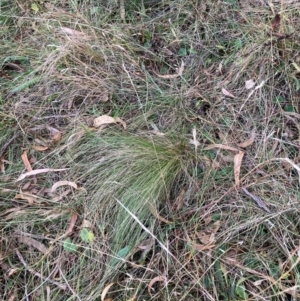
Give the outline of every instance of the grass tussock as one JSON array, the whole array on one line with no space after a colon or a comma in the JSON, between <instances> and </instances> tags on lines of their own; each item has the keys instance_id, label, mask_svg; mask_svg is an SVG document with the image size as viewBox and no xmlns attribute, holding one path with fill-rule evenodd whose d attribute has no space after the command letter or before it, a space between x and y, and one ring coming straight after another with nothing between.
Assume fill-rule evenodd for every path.
<instances>
[{"instance_id":1,"label":"grass tussock","mask_svg":"<svg viewBox=\"0 0 300 301\"><path fill-rule=\"evenodd\" d=\"M299 300L299 124L299 78L300 62L298 1L276 1L266 4L261 1L172 1L89 1L56 1L49 3L26 1L1 1L0 6L0 131L0 279L0 294L4 300L287 300ZM107 115L126 123L109 123L95 129L94 118ZM19 176L31 171L35 172L18 180Z\"/></svg>"}]
</instances>

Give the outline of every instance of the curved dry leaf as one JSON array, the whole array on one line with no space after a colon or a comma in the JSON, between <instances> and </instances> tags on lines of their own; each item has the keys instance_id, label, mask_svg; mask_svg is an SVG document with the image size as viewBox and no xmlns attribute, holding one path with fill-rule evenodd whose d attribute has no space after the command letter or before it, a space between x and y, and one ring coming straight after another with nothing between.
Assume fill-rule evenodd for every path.
<instances>
[{"instance_id":1,"label":"curved dry leaf","mask_svg":"<svg viewBox=\"0 0 300 301\"><path fill-rule=\"evenodd\" d=\"M233 98L235 98L235 96L224 88L222 88L222 93L226 96Z\"/></svg>"},{"instance_id":2,"label":"curved dry leaf","mask_svg":"<svg viewBox=\"0 0 300 301\"><path fill-rule=\"evenodd\" d=\"M43 173L52 172L64 171L68 169L67 168L59 169L55 169L48 168L44 169L41 169L33 170L19 176L19 178L15 181L20 181L29 176L35 175Z\"/></svg>"},{"instance_id":3,"label":"curved dry leaf","mask_svg":"<svg viewBox=\"0 0 300 301\"><path fill-rule=\"evenodd\" d=\"M125 130L126 128L126 123L118 117L116 118L114 118L110 116L106 115L102 115L94 119L93 124L94 127L98 128L104 125L110 124L121 123Z\"/></svg>"},{"instance_id":4,"label":"curved dry leaf","mask_svg":"<svg viewBox=\"0 0 300 301\"><path fill-rule=\"evenodd\" d=\"M68 228L66 232L65 231L65 235L70 235L68 234L72 233L74 227L77 220L78 216L77 214L72 214L70 221L69 227Z\"/></svg>"},{"instance_id":5,"label":"curved dry leaf","mask_svg":"<svg viewBox=\"0 0 300 301\"><path fill-rule=\"evenodd\" d=\"M72 187L77 190L78 188L77 184L73 182L69 181L59 181L57 182L52 186L51 191L53 192L59 187L67 185Z\"/></svg>"},{"instance_id":6,"label":"curved dry leaf","mask_svg":"<svg viewBox=\"0 0 300 301\"><path fill-rule=\"evenodd\" d=\"M240 173L241 165L244 154L244 152L240 151L239 153L234 156L234 171L235 185L238 186L239 186L240 182Z\"/></svg>"},{"instance_id":7,"label":"curved dry leaf","mask_svg":"<svg viewBox=\"0 0 300 301\"><path fill-rule=\"evenodd\" d=\"M30 163L28 159L27 153L26 149L21 156L21 158L27 170L28 171L32 171L32 168Z\"/></svg>"},{"instance_id":8,"label":"curved dry leaf","mask_svg":"<svg viewBox=\"0 0 300 301\"><path fill-rule=\"evenodd\" d=\"M148 286L148 292L151 296L152 295L151 292L151 290L153 286L156 282L166 282L167 280L165 276L158 276L154 278L150 281L150 282Z\"/></svg>"},{"instance_id":9,"label":"curved dry leaf","mask_svg":"<svg viewBox=\"0 0 300 301\"><path fill-rule=\"evenodd\" d=\"M182 76L184 69L184 60L183 62L182 60L181 65L178 69L178 70L177 74L162 75L155 72L156 75L161 78L166 79L174 79L180 76Z\"/></svg>"},{"instance_id":10,"label":"curved dry leaf","mask_svg":"<svg viewBox=\"0 0 300 301\"><path fill-rule=\"evenodd\" d=\"M239 149L229 146L221 144L214 144L210 145L204 148L203 150L210 150L215 148L219 148L221 149L233 151L237 152L241 151Z\"/></svg>"},{"instance_id":11,"label":"curved dry leaf","mask_svg":"<svg viewBox=\"0 0 300 301\"><path fill-rule=\"evenodd\" d=\"M101 295L101 301L105 301L105 296L106 296L108 292L111 287L112 286L116 283L113 283L115 282L108 284L104 289Z\"/></svg>"},{"instance_id":12,"label":"curved dry leaf","mask_svg":"<svg viewBox=\"0 0 300 301\"><path fill-rule=\"evenodd\" d=\"M245 141L236 145L240 146L239 147L245 148L249 146L254 142L256 137L256 133L254 132L253 131L250 135L250 138Z\"/></svg>"},{"instance_id":13,"label":"curved dry leaf","mask_svg":"<svg viewBox=\"0 0 300 301\"><path fill-rule=\"evenodd\" d=\"M50 147L38 145L33 145L32 148L33 149L37 151L45 151Z\"/></svg>"}]
</instances>

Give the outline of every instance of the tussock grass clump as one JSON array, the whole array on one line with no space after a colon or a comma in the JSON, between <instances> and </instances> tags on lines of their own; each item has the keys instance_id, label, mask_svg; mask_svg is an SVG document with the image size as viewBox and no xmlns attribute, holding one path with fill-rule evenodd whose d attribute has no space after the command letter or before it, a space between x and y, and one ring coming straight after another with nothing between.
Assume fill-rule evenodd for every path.
<instances>
[{"instance_id":1,"label":"tussock grass clump","mask_svg":"<svg viewBox=\"0 0 300 301\"><path fill-rule=\"evenodd\" d=\"M87 192L83 206L85 218L91 220L98 230L107 237L111 252L106 263L108 271L110 266L115 269L117 254L122 249L127 248L128 255L132 253L143 241L152 237L142 229L137 220L146 226L150 231L154 230L157 218L161 210L166 219L173 219L172 215L168 214L170 204L174 201L170 198L177 192L180 186L174 186L175 182L185 185L194 160L194 153L188 145L179 141L173 141L163 137L132 135L110 132L102 134L91 133L86 137L71 145L69 155L71 159L69 165L73 165L73 176L77 182L81 183ZM119 205L120 201L126 210ZM106 270L102 266L101 271Z\"/></svg>"}]
</instances>

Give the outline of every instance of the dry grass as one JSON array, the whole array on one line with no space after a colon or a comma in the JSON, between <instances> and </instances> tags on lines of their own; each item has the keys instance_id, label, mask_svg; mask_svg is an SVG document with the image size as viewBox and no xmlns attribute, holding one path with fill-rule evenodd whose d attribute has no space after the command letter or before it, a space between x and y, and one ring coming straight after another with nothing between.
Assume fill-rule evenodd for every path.
<instances>
[{"instance_id":1,"label":"dry grass","mask_svg":"<svg viewBox=\"0 0 300 301\"><path fill-rule=\"evenodd\" d=\"M61 1L51 3L2 1L0 13L1 59L0 82L0 233L0 294L4 300L284 300L299 300L299 163L299 74L300 66L298 1L274 1L269 6L258 0L239 4L236 0L211 1L201 4L196 1L83 1ZM93 119L102 115L118 117L126 122L126 129L119 124L113 124L101 129L93 128ZM233 163L235 152L224 150L225 145L245 152L240 169L240 185L236 185ZM29 169L67 169L62 171L43 173L16 181ZM81 235L83 227L95 235L91 242L85 242ZM59 181L69 181L74 186L63 185L54 192L50 188ZM254 134L256 138L246 147L238 146ZM245 81L253 80L254 86L250 89L245 88ZM281 16L277 25L273 18L278 12ZM67 238L73 245L73 252L66 243ZM216 143L223 147L206 148ZM224 88L235 97L225 95Z\"/></svg>"}]
</instances>

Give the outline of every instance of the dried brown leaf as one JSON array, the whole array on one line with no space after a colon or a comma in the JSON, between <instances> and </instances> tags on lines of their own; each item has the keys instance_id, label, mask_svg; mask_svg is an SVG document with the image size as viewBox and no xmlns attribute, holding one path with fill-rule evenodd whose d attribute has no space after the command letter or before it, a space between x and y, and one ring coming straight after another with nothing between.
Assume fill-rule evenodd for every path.
<instances>
[{"instance_id":1,"label":"dried brown leaf","mask_svg":"<svg viewBox=\"0 0 300 301\"><path fill-rule=\"evenodd\" d=\"M32 171L32 168L30 163L28 159L27 153L26 149L21 156L21 158L24 164L26 169L28 170L26 171Z\"/></svg>"},{"instance_id":2,"label":"dried brown leaf","mask_svg":"<svg viewBox=\"0 0 300 301\"><path fill-rule=\"evenodd\" d=\"M70 223L68 228L66 232L65 231L65 235L68 235L72 233L74 227L77 220L78 216L77 214L73 214L70 219Z\"/></svg>"},{"instance_id":3,"label":"dried brown leaf","mask_svg":"<svg viewBox=\"0 0 300 301\"><path fill-rule=\"evenodd\" d=\"M110 124L121 123L125 130L126 128L126 123L118 117L116 118L114 118L110 116L106 115L102 115L94 119L93 124L94 127L98 128L102 126Z\"/></svg>"},{"instance_id":4,"label":"dried brown leaf","mask_svg":"<svg viewBox=\"0 0 300 301\"><path fill-rule=\"evenodd\" d=\"M45 151L50 147L38 145L33 145L32 148L33 149L37 151Z\"/></svg>"},{"instance_id":5,"label":"dried brown leaf","mask_svg":"<svg viewBox=\"0 0 300 301\"><path fill-rule=\"evenodd\" d=\"M47 168L45 169L39 169L30 171L19 176L19 178L15 181L20 181L29 176L35 175L43 173L52 172L56 172L63 171L67 170L67 168L59 169L55 169Z\"/></svg>"},{"instance_id":6,"label":"dried brown leaf","mask_svg":"<svg viewBox=\"0 0 300 301\"><path fill-rule=\"evenodd\" d=\"M223 150L228 150L236 152L240 152L240 150L236 148L229 146L221 144L213 144L211 145L210 145L204 148L203 150L210 150L216 148L225 149Z\"/></svg>"},{"instance_id":7,"label":"dried brown leaf","mask_svg":"<svg viewBox=\"0 0 300 301\"><path fill-rule=\"evenodd\" d=\"M53 193L58 187L65 186L67 185L72 187L77 190L78 188L77 184L73 182L69 181L60 181L56 182L52 187L51 190Z\"/></svg>"},{"instance_id":8,"label":"dried brown leaf","mask_svg":"<svg viewBox=\"0 0 300 301\"><path fill-rule=\"evenodd\" d=\"M48 250L46 246L38 241L30 237L23 236L19 236L18 238L19 242L35 248L41 252L45 254Z\"/></svg>"},{"instance_id":9,"label":"dried brown leaf","mask_svg":"<svg viewBox=\"0 0 300 301\"><path fill-rule=\"evenodd\" d=\"M27 200L29 205L33 205L33 204L38 202L36 196L29 193L21 193L19 194L18 194L13 198L18 199Z\"/></svg>"},{"instance_id":10,"label":"dried brown leaf","mask_svg":"<svg viewBox=\"0 0 300 301\"><path fill-rule=\"evenodd\" d=\"M239 153L234 156L234 171L235 185L238 187L240 183L240 172L242 161L244 154L244 152L240 151Z\"/></svg>"},{"instance_id":11,"label":"dried brown leaf","mask_svg":"<svg viewBox=\"0 0 300 301\"><path fill-rule=\"evenodd\" d=\"M109 284L103 289L103 291L101 295L101 301L105 301L105 297L107 294L109 290L115 283L113 282Z\"/></svg>"},{"instance_id":12,"label":"dried brown leaf","mask_svg":"<svg viewBox=\"0 0 300 301\"><path fill-rule=\"evenodd\" d=\"M27 205L23 205L23 206L16 207L5 210L7 211L1 212L0 211L0 215L1 217L6 215L10 213L22 211L22 208L23 210L26 206L27 208Z\"/></svg>"},{"instance_id":13,"label":"dried brown leaf","mask_svg":"<svg viewBox=\"0 0 300 301\"><path fill-rule=\"evenodd\" d=\"M167 280L168 279L164 276L156 276L158 277L154 277L150 282L148 286L148 292L151 296L152 295L151 292L151 290L153 286L156 282L166 282Z\"/></svg>"},{"instance_id":14,"label":"dried brown leaf","mask_svg":"<svg viewBox=\"0 0 300 301\"><path fill-rule=\"evenodd\" d=\"M272 21L272 26L271 24L272 30L273 31L277 28L278 28L280 24L281 18L280 14L277 13Z\"/></svg>"},{"instance_id":15,"label":"dried brown leaf","mask_svg":"<svg viewBox=\"0 0 300 301\"><path fill-rule=\"evenodd\" d=\"M157 73L154 73L159 77L165 79L174 79L180 76L182 76L184 69L184 67L185 65L183 60L181 63L181 65L178 69L178 70L177 74L162 75Z\"/></svg>"},{"instance_id":16,"label":"dried brown leaf","mask_svg":"<svg viewBox=\"0 0 300 301\"><path fill-rule=\"evenodd\" d=\"M60 131L53 127L48 125L46 125L46 127L49 131L52 138L51 141L52 145L53 144L57 143L61 138L62 134Z\"/></svg>"},{"instance_id":17,"label":"dried brown leaf","mask_svg":"<svg viewBox=\"0 0 300 301\"><path fill-rule=\"evenodd\" d=\"M222 88L222 93L226 96L230 97L231 98L235 98L235 96L224 88Z\"/></svg>"},{"instance_id":18,"label":"dried brown leaf","mask_svg":"<svg viewBox=\"0 0 300 301\"><path fill-rule=\"evenodd\" d=\"M256 133L255 132L251 132L250 137L250 138L245 141L236 145L240 146L239 147L245 148L249 146L254 142L256 137Z\"/></svg>"}]
</instances>

